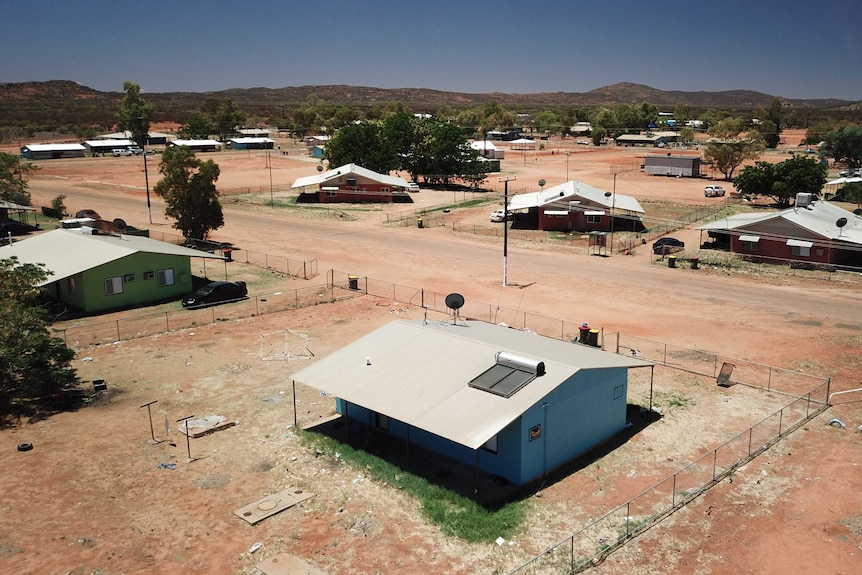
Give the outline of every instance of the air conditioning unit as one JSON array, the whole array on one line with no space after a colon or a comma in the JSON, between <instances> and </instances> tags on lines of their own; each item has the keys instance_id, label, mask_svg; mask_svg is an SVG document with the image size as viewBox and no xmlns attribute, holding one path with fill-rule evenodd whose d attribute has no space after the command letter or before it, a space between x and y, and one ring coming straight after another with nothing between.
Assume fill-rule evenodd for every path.
<instances>
[{"instance_id":1,"label":"air conditioning unit","mask_svg":"<svg viewBox=\"0 0 862 575\"><path fill-rule=\"evenodd\" d=\"M813 196L811 193L797 193L795 201L795 207L805 207L809 206L812 202Z\"/></svg>"},{"instance_id":2,"label":"air conditioning unit","mask_svg":"<svg viewBox=\"0 0 862 575\"><path fill-rule=\"evenodd\" d=\"M83 234L88 235L97 235L99 231L95 228L88 226L81 226L80 229Z\"/></svg>"}]
</instances>

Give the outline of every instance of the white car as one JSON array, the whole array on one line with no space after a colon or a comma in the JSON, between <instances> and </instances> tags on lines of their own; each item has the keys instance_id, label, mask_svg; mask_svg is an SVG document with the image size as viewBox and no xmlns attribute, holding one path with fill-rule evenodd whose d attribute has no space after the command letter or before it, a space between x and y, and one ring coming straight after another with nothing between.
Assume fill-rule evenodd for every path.
<instances>
[{"instance_id":1,"label":"white car","mask_svg":"<svg viewBox=\"0 0 862 575\"><path fill-rule=\"evenodd\" d=\"M504 209L498 209L490 214L490 222L501 222L513 219L514 215L512 211L504 212Z\"/></svg>"},{"instance_id":2,"label":"white car","mask_svg":"<svg viewBox=\"0 0 862 575\"><path fill-rule=\"evenodd\" d=\"M420 188L417 182L408 182L406 189L409 192L415 193L420 191Z\"/></svg>"},{"instance_id":3,"label":"white car","mask_svg":"<svg viewBox=\"0 0 862 575\"><path fill-rule=\"evenodd\" d=\"M721 197L725 196L726 190L722 186L714 185L709 185L704 188L704 197Z\"/></svg>"}]
</instances>

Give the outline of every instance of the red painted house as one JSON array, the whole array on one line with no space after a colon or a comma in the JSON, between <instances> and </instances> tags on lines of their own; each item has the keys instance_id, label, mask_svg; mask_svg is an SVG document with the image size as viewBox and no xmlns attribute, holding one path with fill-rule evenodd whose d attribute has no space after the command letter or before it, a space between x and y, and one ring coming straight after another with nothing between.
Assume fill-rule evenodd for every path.
<instances>
[{"instance_id":1,"label":"red painted house","mask_svg":"<svg viewBox=\"0 0 862 575\"><path fill-rule=\"evenodd\" d=\"M713 244L758 261L779 262L806 262L814 264L845 265L862 266L862 218L827 201L812 201L810 194L798 194L794 207L766 214L756 212L739 214L699 227L700 231L707 231Z\"/></svg>"},{"instance_id":2,"label":"red painted house","mask_svg":"<svg viewBox=\"0 0 862 575\"><path fill-rule=\"evenodd\" d=\"M545 231L579 231L583 232L616 230L639 231L643 229L643 224L640 218L645 211L634 197L605 191L577 181L569 181L543 191L516 195L511 198L508 206L512 211L525 209L538 214L538 229Z\"/></svg>"},{"instance_id":3,"label":"red painted house","mask_svg":"<svg viewBox=\"0 0 862 575\"><path fill-rule=\"evenodd\" d=\"M403 178L381 174L354 164L348 164L315 175L298 178L290 188L301 190L299 202L324 203L383 203L398 202L413 203L407 190L408 182Z\"/></svg>"}]
</instances>

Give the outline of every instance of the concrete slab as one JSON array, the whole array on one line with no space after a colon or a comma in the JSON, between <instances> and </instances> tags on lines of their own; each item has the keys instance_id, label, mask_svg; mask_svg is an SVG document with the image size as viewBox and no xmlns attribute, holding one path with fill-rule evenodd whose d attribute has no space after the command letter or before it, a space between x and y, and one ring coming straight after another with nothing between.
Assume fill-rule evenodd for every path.
<instances>
[{"instance_id":1,"label":"concrete slab","mask_svg":"<svg viewBox=\"0 0 862 575\"><path fill-rule=\"evenodd\" d=\"M257 568L266 575L326 575L326 573L309 565L297 557L284 553L258 563Z\"/></svg>"},{"instance_id":2,"label":"concrete slab","mask_svg":"<svg viewBox=\"0 0 862 575\"><path fill-rule=\"evenodd\" d=\"M253 525L262 520L291 507L305 500L314 496L315 494L294 487L290 487L277 493L262 498L235 511L235 515Z\"/></svg>"}]
</instances>

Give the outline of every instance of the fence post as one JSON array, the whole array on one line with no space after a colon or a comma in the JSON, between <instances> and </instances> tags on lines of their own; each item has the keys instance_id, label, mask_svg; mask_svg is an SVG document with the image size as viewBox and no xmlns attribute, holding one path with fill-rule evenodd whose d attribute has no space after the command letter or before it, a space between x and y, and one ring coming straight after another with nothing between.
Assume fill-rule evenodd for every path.
<instances>
[{"instance_id":1,"label":"fence post","mask_svg":"<svg viewBox=\"0 0 862 575\"><path fill-rule=\"evenodd\" d=\"M717 458L717 449L718 451L717 447L713 452L714 457L713 460L713 465L712 480L714 481L716 480Z\"/></svg>"},{"instance_id":2,"label":"fence post","mask_svg":"<svg viewBox=\"0 0 862 575\"><path fill-rule=\"evenodd\" d=\"M165 329L166 331L170 331L169 324L169 312L166 311L165 314Z\"/></svg>"},{"instance_id":3,"label":"fence post","mask_svg":"<svg viewBox=\"0 0 862 575\"><path fill-rule=\"evenodd\" d=\"M119 342L120 338L120 335L119 320L116 320L116 327L117 339Z\"/></svg>"},{"instance_id":4,"label":"fence post","mask_svg":"<svg viewBox=\"0 0 862 575\"><path fill-rule=\"evenodd\" d=\"M307 274L306 265L306 261L303 261L303 279L308 279Z\"/></svg>"},{"instance_id":5,"label":"fence post","mask_svg":"<svg viewBox=\"0 0 862 575\"><path fill-rule=\"evenodd\" d=\"M769 367L768 374L768 378L767 391L770 391L771 387L771 383L772 367Z\"/></svg>"}]
</instances>

